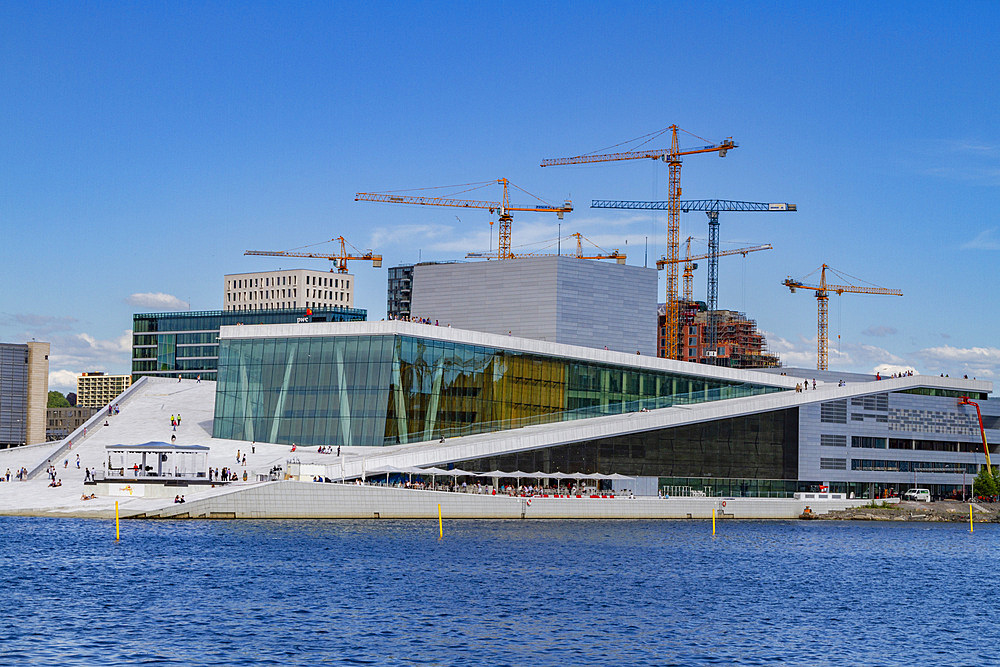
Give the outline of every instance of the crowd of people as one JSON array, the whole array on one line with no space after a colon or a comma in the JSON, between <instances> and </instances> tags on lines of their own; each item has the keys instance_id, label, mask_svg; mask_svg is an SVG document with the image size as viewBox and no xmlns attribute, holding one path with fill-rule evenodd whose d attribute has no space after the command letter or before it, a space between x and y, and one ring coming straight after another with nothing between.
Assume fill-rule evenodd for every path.
<instances>
[{"instance_id":1,"label":"crowd of people","mask_svg":"<svg viewBox=\"0 0 1000 667\"><path fill-rule=\"evenodd\" d=\"M894 378L910 377L914 375L914 371L910 370L904 372L893 373L889 376L883 377L880 372L876 372L875 378L877 382L883 379L889 378L896 379ZM946 376L942 374L942 377L946 377Z\"/></svg>"},{"instance_id":2,"label":"crowd of people","mask_svg":"<svg viewBox=\"0 0 1000 667\"><path fill-rule=\"evenodd\" d=\"M19 481L27 481L28 470L22 466L13 476ZM10 482L12 475L10 468L6 468L6 473L2 476L0 476L0 482Z\"/></svg>"},{"instance_id":3,"label":"crowd of people","mask_svg":"<svg viewBox=\"0 0 1000 667\"><path fill-rule=\"evenodd\" d=\"M208 475L210 481L215 481L234 482L240 480L240 475L234 470L227 467L220 468L209 468ZM242 477L243 481L247 481L248 477L247 471L244 469Z\"/></svg>"},{"instance_id":4,"label":"crowd of people","mask_svg":"<svg viewBox=\"0 0 1000 667\"><path fill-rule=\"evenodd\" d=\"M799 393L810 388L808 379L802 383L797 383L795 389L796 392ZM814 391L817 387L817 383L814 377L812 380L812 388Z\"/></svg>"}]
</instances>

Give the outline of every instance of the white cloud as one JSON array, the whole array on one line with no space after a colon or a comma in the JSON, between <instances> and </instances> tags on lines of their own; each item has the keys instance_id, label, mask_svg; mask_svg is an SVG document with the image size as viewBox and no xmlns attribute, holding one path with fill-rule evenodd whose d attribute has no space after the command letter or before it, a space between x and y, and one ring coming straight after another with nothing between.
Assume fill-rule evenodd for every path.
<instances>
[{"instance_id":1,"label":"white cloud","mask_svg":"<svg viewBox=\"0 0 1000 667\"><path fill-rule=\"evenodd\" d=\"M919 350L913 355L924 361L926 365L926 372L932 374L945 374L955 377L963 375L980 378L992 378L1000 376L1000 349L991 347L978 347L962 348L946 345Z\"/></svg>"},{"instance_id":2,"label":"white cloud","mask_svg":"<svg viewBox=\"0 0 1000 667\"><path fill-rule=\"evenodd\" d=\"M814 338L811 342L804 339L794 342L776 335L771 332L764 332L767 342L767 347L770 352L778 355L783 366L802 368L808 368L816 365L816 342Z\"/></svg>"},{"instance_id":3,"label":"white cloud","mask_svg":"<svg viewBox=\"0 0 1000 667\"><path fill-rule=\"evenodd\" d=\"M454 235L454 228L450 225L428 224L418 225L399 225L391 227L378 227L372 233L371 244L373 248L382 248L393 245L400 244L411 246L420 239L435 239Z\"/></svg>"},{"instance_id":4,"label":"white cloud","mask_svg":"<svg viewBox=\"0 0 1000 667\"><path fill-rule=\"evenodd\" d=\"M904 369L915 368L907 360L881 347L863 344L830 341L828 348L828 365L831 370L842 370L848 372L869 373L873 374L881 368L892 368L889 373L900 372ZM783 366L809 368L815 367L817 362L816 338L801 338L797 341L792 341L765 331L769 351L779 355Z\"/></svg>"},{"instance_id":5,"label":"white cloud","mask_svg":"<svg viewBox=\"0 0 1000 667\"><path fill-rule=\"evenodd\" d=\"M956 140L947 142L953 152L964 153L968 153L982 155L992 155L1000 153L1000 146L965 140Z\"/></svg>"},{"instance_id":6,"label":"white cloud","mask_svg":"<svg viewBox=\"0 0 1000 667\"><path fill-rule=\"evenodd\" d=\"M49 372L49 390L58 390L63 393L76 392L78 372L63 369Z\"/></svg>"},{"instance_id":7,"label":"white cloud","mask_svg":"<svg viewBox=\"0 0 1000 667\"><path fill-rule=\"evenodd\" d=\"M918 354L926 358L946 362L969 363L979 363L1000 364L1000 349L979 347L965 348L959 348L945 345L921 350Z\"/></svg>"},{"instance_id":8,"label":"white cloud","mask_svg":"<svg viewBox=\"0 0 1000 667\"><path fill-rule=\"evenodd\" d=\"M961 245L961 249L988 250L1000 250L1000 237L997 233L998 229L994 227L982 231L973 239Z\"/></svg>"},{"instance_id":9,"label":"white cloud","mask_svg":"<svg viewBox=\"0 0 1000 667\"><path fill-rule=\"evenodd\" d=\"M55 337L51 340L50 355L50 368L59 369L54 372L67 372L75 374L91 371L102 371L121 374L130 372L132 334L131 330L124 330L118 337L103 340L86 333ZM64 382L66 377L60 376Z\"/></svg>"},{"instance_id":10,"label":"white cloud","mask_svg":"<svg viewBox=\"0 0 1000 667\"><path fill-rule=\"evenodd\" d=\"M0 326L20 326L27 327L26 332L27 337L45 338L55 332L70 330L78 320L72 317L60 317L28 313L20 313L18 314L7 314L0 316Z\"/></svg>"},{"instance_id":11,"label":"white cloud","mask_svg":"<svg viewBox=\"0 0 1000 667\"><path fill-rule=\"evenodd\" d=\"M1000 154L1000 146L967 140L950 140L937 143L941 150L936 153L939 159L937 165L921 167L920 171L927 175L956 181L977 182L992 185L1000 185L1000 167L996 164Z\"/></svg>"},{"instance_id":12,"label":"white cloud","mask_svg":"<svg viewBox=\"0 0 1000 667\"><path fill-rule=\"evenodd\" d=\"M898 375L912 372L916 373L917 369L911 365L901 364L878 364L872 371L879 374L883 377L887 377L895 374Z\"/></svg>"},{"instance_id":13,"label":"white cloud","mask_svg":"<svg viewBox=\"0 0 1000 667\"><path fill-rule=\"evenodd\" d=\"M103 352L127 352L131 350L132 336L131 330L125 330L122 335L115 339L107 340L99 340L86 333L77 334L77 338L85 342L91 350Z\"/></svg>"},{"instance_id":14,"label":"white cloud","mask_svg":"<svg viewBox=\"0 0 1000 667\"><path fill-rule=\"evenodd\" d=\"M189 304L175 296L164 293L134 293L124 300L130 305L159 310L164 311L188 310Z\"/></svg>"}]
</instances>

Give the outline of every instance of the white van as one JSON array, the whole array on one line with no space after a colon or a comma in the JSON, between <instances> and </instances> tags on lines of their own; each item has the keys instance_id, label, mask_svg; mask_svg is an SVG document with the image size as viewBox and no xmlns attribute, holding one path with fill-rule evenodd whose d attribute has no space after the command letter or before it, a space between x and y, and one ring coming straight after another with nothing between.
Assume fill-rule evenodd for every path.
<instances>
[{"instance_id":1,"label":"white van","mask_svg":"<svg viewBox=\"0 0 1000 667\"><path fill-rule=\"evenodd\" d=\"M907 490L904 494L903 499L908 500L926 502L931 502L931 495L929 489L915 488Z\"/></svg>"}]
</instances>

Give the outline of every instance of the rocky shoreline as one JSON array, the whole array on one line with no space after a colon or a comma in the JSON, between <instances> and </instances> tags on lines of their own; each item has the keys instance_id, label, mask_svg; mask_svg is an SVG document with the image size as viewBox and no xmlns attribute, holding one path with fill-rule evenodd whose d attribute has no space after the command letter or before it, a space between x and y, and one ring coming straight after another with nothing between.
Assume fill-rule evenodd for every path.
<instances>
[{"instance_id":1,"label":"rocky shoreline","mask_svg":"<svg viewBox=\"0 0 1000 667\"><path fill-rule=\"evenodd\" d=\"M821 520L901 521L918 522L969 522L969 503L946 501L928 503L920 502L908 502L888 503L876 501L871 504L850 509L834 511L812 517ZM972 503L973 511L973 522L978 523L1000 523L1000 504L988 503Z\"/></svg>"}]
</instances>

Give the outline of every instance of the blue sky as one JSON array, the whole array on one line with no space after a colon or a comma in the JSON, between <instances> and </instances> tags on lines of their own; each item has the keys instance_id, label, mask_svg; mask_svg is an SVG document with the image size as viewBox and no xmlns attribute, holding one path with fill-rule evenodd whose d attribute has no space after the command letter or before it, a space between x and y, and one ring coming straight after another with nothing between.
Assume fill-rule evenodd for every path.
<instances>
[{"instance_id":1,"label":"blue sky","mask_svg":"<svg viewBox=\"0 0 1000 667\"><path fill-rule=\"evenodd\" d=\"M1000 234L996 205L999 183L997 3L624 3L0 3L0 214L2 279L0 341L50 340L52 387L66 390L81 370L128 372L132 313L221 307L223 274L290 266L287 260L242 256L245 249L290 249L343 235L355 245L380 251L387 266L423 259L457 259L491 244L488 212L354 202L354 192L434 186L504 178L552 202L572 198L577 209L563 221L562 234L579 231L605 248L628 248L629 263L642 264L647 242L650 262L664 252L665 214L589 209L593 198L666 199L667 166L650 160L540 169L539 160L591 151L674 124L714 142L731 135L741 146L726 157L692 156L682 166L683 197L795 202L795 214L721 214L722 246L770 242L775 250L720 261L720 305L754 317L788 366L815 366L816 303L809 293L790 294L780 281L808 274L824 263L869 282L904 290L905 297L847 295L830 299L830 368L866 372L882 367L993 378L1000 372L995 300ZM385 310L385 272L356 262L357 305L379 320ZM522 213L513 222L513 245L523 250L558 233L554 215ZM708 233L704 213L683 215L681 237ZM695 277L695 297L705 298L703 269Z\"/></svg>"}]
</instances>

